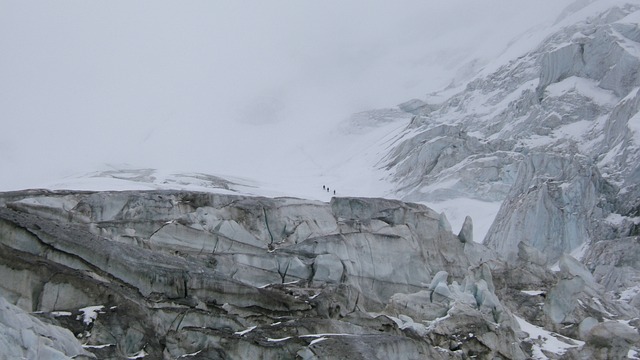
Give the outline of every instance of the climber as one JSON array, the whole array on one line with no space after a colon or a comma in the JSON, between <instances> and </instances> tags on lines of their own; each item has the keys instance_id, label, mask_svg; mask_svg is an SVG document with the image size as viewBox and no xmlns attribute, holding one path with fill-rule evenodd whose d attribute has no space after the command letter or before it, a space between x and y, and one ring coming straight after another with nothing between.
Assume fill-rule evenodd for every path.
<instances>
[{"instance_id":1,"label":"climber","mask_svg":"<svg viewBox=\"0 0 640 360\"><path fill-rule=\"evenodd\" d=\"M323 186L323 190L327 189L326 188L324 184Z\"/></svg>"},{"instance_id":2,"label":"climber","mask_svg":"<svg viewBox=\"0 0 640 360\"><path fill-rule=\"evenodd\" d=\"M335 189L333 192L334 196L336 193Z\"/></svg>"},{"instance_id":3,"label":"climber","mask_svg":"<svg viewBox=\"0 0 640 360\"><path fill-rule=\"evenodd\" d=\"M330 191L329 188L329 187L326 188L327 190L328 193Z\"/></svg>"}]
</instances>

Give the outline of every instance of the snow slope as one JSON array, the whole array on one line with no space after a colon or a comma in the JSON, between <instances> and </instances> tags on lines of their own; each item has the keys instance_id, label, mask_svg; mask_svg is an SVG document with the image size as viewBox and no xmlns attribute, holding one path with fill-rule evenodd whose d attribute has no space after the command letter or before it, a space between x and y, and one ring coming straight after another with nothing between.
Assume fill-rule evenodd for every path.
<instances>
[{"instance_id":1,"label":"snow slope","mask_svg":"<svg viewBox=\"0 0 640 360\"><path fill-rule=\"evenodd\" d=\"M386 195L387 186L377 184L378 176L356 159L365 148L355 136L347 139L335 129L355 112L385 107L453 85L458 87L499 54L513 38L533 27L552 21L569 1L500 1L440 3L404 0L391 3L382 1L327 2L251 1L249 5L213 3L176 4L168 1L91 3L34 1L29 3L11 0L0 3L0 45L9 56L0 57L0 167L0 190L11 190L55 185L65 178L112 168L104 164L129 164L123 168L158 169L162 172L224 174L252 179L287 194L315 198L318 184L333 182L342 192L375 196Z\"/></svg>"}]
</instances>

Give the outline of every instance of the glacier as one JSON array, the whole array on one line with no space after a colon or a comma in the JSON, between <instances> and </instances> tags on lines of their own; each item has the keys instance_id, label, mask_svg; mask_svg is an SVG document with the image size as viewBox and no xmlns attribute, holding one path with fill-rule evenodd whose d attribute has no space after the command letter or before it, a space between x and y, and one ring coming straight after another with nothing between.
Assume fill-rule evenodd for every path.
<instances>
[{"instance_id":1,"label":"glacier","mask_svg":"<svg viewBox=\"0 0 640 360\"><path fill-rule=\"evenodd\" d=\"M605 359L638 358L640 347L640 57L640 3L617 1L576 1L548 27L520 35L500 57L488 63L473 62L448 89L402 103L395 108L358 112L315 144L295 145L299 176L283 170L284 185L237 176L118 166L47 184L44 188L0 193L0 335L1 357L100 358L192 358L515 359ZM291 165L266 159L256 171L272 167L272 175Z\"/></svg>"}]
</instances>

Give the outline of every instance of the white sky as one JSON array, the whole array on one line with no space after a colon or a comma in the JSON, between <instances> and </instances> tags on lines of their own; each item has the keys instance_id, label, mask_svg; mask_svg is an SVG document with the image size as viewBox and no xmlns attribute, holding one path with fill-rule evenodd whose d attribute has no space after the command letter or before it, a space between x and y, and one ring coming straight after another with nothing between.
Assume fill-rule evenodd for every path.
<instances>
[{"instance_id":1,"label":"white sky","mask_svg":"<svg viewBox=\"0 0 640 360\"><path fill-rule=\"evenodd\" d=\"M475 64L474 71L502 52L509 41L533 26L549 23L571 0L452 0L448 1L412 0L387 1L369 0L174 1L0 0L0 190L36 186L44 180L90 170L103 163L128 163L134 165L259 177L274 164L291 162L290 172L297 171L292 151L356 111L392 106L412 98L420 98L474 72L465 72L465 64Z\"/></svg>"}]
</instances>

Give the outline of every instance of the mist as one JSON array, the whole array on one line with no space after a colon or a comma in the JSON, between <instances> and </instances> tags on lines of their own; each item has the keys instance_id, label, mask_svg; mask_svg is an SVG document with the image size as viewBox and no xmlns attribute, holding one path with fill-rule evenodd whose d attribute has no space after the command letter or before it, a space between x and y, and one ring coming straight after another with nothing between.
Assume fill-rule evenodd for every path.
<instances>
[{"instance_id":1,"label":"mist","mask_svg":"<svg viewBox=\"0 0 640 360\"><path fill-rule=\"evenodd\" d=\"M127 164L138 167L174 168L182 170L258 176L272 163L286 163L291 149L334 127L357 111L388 107L465 81L505 50L509 42L532 27L547 24L571 1L454 0L450 1L257 1L48 1L0 0L0 167L0 190L38 186L44 180L89 171L105 164Z\"/></svg>"}]
</instances>

